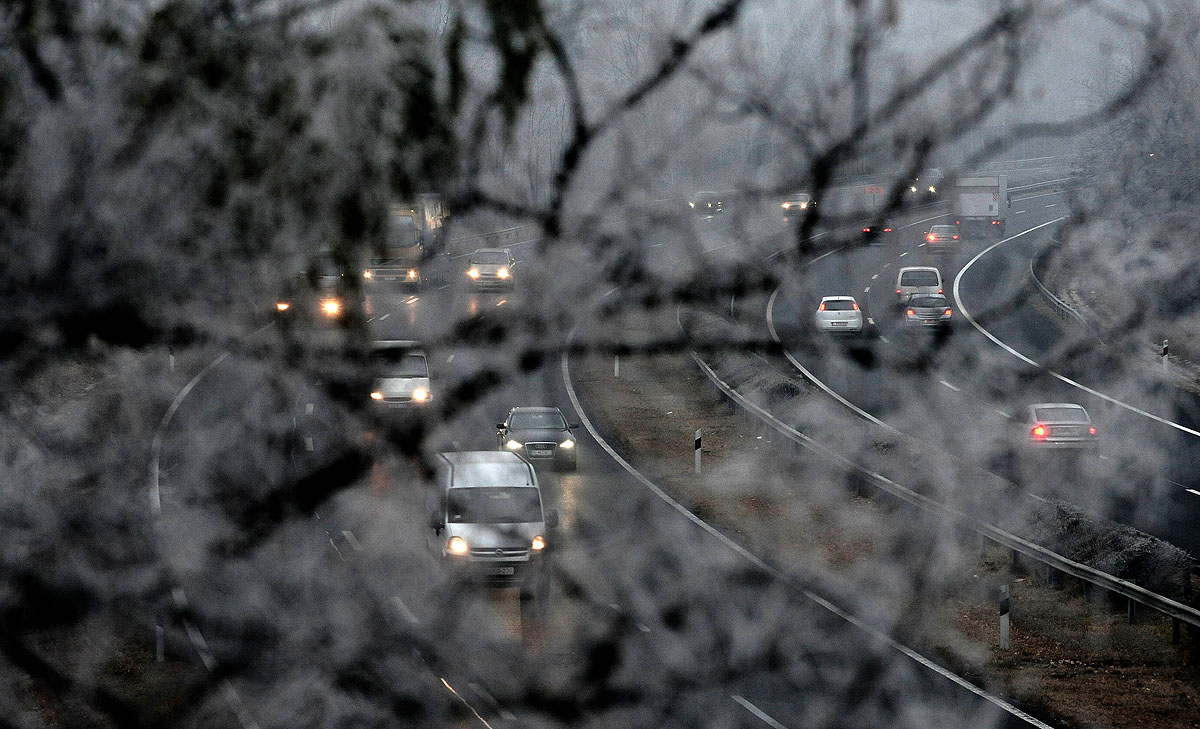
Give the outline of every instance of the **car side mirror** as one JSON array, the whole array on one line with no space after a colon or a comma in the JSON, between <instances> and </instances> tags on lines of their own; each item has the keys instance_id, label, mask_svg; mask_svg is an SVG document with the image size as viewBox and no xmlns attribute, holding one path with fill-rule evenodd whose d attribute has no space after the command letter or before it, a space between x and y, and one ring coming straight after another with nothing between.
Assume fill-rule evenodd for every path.
<instances>
[{"instance_id":1,"label":"car side mirror","mask_svg":"<svg viewBox=\"0 0 1200 729\"><path fill-rule=\"evenodd\" d=\"M567 424L568 429L575 429L580 427L580 423L576 422L575 422Z\"/></svg>"},{"instance_id":2,"label":"car side mirror","mask_svg":"<svg viewBox=\"0 0 1200 729\"><path fill-rule=\"evenodd\" d=\"M545 523L548 528L555 528L558 526L559 518L558 513L556 509L547 509L545 515Z\"/></svg>"},{"instance_id":3,"label":"car side mirror","mask_svg":"<svg viewBox=\"0 0 1200 729\"><path fill-rule=\"evenodd\" d=\"M496 425L498 432L503 432L506 428L505 424L504 423L500 423Z\"/></svg>"}]
</instances>

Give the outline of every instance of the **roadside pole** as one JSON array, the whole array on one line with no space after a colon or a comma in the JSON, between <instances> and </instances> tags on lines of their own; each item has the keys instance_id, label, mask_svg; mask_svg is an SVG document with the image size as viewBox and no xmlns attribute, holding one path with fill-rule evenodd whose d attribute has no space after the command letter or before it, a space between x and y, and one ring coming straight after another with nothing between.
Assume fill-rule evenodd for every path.
<instances>
[{"instance_id":1,"label":"roadside pole","mask_svg":"<svg viewBox=\"0 0 1200 729\"><path fill-rule=\"evenodd\" d=\"M1000 586L1000 648L1003 650L1008 650L1010 645L1009 635L1010 631L1010 607L1009 584L1004 584Z\"/></svg>"},{"instance_id":2,"label":"roadside pole","mask_svg":"<svg viewBox=\"0 0 1200 729\"><path fill-rule=\"evenodd\" d=\"M702 434L700 429L696 429L694 436L694 470L696 474L701 474L701 446Z\"/></svg>"}]
</instances>

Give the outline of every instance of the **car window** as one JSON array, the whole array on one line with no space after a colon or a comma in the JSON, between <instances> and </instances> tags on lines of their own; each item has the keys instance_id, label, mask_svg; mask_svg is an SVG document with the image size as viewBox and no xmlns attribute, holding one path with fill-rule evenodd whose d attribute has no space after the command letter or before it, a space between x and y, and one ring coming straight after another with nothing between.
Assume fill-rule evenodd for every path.
<instances>
[{"instance_id":1,"label":"car window","mask_svg":"<svg viewBox=\"0 0 1200 729\"><path fill-rule=\"evenodd\" d=\"M849 300L830 300L824 302L826 311L840 311L853 310L854 306L853 302Z\"/></svg>"},{"instance_id":2,"label":"car window","mask_svg":"<svg viewBox=\"0 0 1200 729\"><path fill-rule=\"evenodd\" d=\"M421 354L382 350L373 354L380 376L387 377L428 377L429 375L426 357Z\"/></svg>"},{"instance_id":3,"label":"car window","mask_svg":"<svg viewBox=\"0 0 1200 729\"><path fill-rule=\"evenodd\" d=\"M419 243L420 236L412 214L405 214L394 214L389 217L387 237L388 245L392 247L413 247Z\"/></svg>"},{"instance_id":4,"label":"car window","mask_svg":"<svg viewBox=\"0 0 1200 729\"><path fill-rule=\"evenodd\" d=\"M901 274L901 286L935 286L939 285L939 276L936 272L930 271L907 271Z\"/></svg>"},{"instance_id":5,"label":"car window","mask_svg":"<svg viewBox=\"0 0 1200 729\"><path fill-rule=\"evenodd\" d=\"M1086 412L1081 408L1069 407L1043 407L1034 409L1035 420L1046 422L1069 423L1088 423L1088 418Z\"/></svg>"},{"instance_id":6,"label":"car window","mask_svg":"<svg viewBox=\"0 0 1200 729\"><path fill-rule=\"evenodd\" d=\"M509 262L509 257L507 253L503 251L496 251L492 252L475 253L470 256L469 264L477 264L490 265L494 264L507 265Z\"/></svg>"},{"instance_id":7,"label":"car window","mask_svg":"<svg viewBox=\"0 0 1200 729\"><path fill-rule=\"evenodd\" d=\"M566 429L565 420L559 412L549 411L547 412L521 412L513 413L510 420L510 427L514 429Z\"/></svg>"},{"instance_id":8,"label":"car window","mask_svg":"<svg viewBox=\"0 0 1200 729\"><path fill-rule=\"evenodd\" d=\"M540 521L542 517L539 489L530 487L502 488L486 488L453 488L448 491L447 506L447 521L453 523L522 523Z\"/></svg>"},{"instance_id":9,"label":"car window","mask_svg":"<svg viewBox=\"0 0 1200 729\"><path fill-rule=\"evenodd\" d=\"M924 308L945 308L949 305L947 301L944 297L938 296L925 296L921 297L914 297L910 302L910 306Z\"/></svg>"},{"instance_id":10,"label":"car window","mask_svg":"<svg viewBox=\"0 0 1200 729\"><path fill-rule=\"evenodd\" d=\"M953 226L942 225L932 226L931 233L938 235L952 235L957 232L956 228Z\"/></svg>"}]
</instances>

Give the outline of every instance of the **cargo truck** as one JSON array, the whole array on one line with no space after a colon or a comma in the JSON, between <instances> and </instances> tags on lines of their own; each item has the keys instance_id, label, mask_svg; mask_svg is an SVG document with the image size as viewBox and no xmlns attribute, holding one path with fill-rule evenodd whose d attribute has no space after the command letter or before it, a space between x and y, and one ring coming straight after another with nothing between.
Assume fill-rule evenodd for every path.
<instances>
[{"instance_id":1,"label":"cargo truck","mask_svg":"<svg viewBox=\"0 0 1200 729\"><path fill-rule=\"evenodd\" d=\"M417 287L428 277L427 266L433 257L441 253L446 215L444 205L440 197L432 194L418 195L414 200L393 203L389 209L386 234L382 247L375 250L364 276L369 281L392 281Z\"/></svg>"},{"instance_id":2,"label":"cargo truck","mask_svg":"<svg viewBox=\"0 0 1200 729\"><path fill-rule=\"evenodd\" d=\"M1007 179L1005 175L964 176L957 179L954 190L953 211L960 234L964 237L976 237L992 235L999 237L1004 235L1008 209L1011 203L1008 196Z\"/></svg>"}]
</instances>

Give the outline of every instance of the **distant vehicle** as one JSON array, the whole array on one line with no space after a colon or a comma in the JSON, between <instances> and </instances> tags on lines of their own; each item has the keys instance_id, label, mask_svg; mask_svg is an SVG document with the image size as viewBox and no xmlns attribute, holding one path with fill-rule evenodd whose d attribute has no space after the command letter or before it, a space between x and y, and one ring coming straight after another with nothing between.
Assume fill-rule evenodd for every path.
<instances>
[{"instance_id":1,"label":"distant vehicle","mask_svg":"<svg viewBox=\"0 0 1200 729\"><path fill-rule=\"evenodd\" d=\"M426 508L432 533L429 543L436 555L466 579L499 586L524 585L541 574L546 552L550 545L549 530L557 526L558 516L556 510L545 508L537 475L529 462L510 452L474 451L440 453L434 462L434 481L427 494Z\"/></svg>"},{"instance_id":2,"label":"distant vehicle","mask_svg":"<svg viewBox=\"0 0 1200 729\"><path fill-rule=\"evenodd\" d=\"M787 222L798 220L816 205L810 193L799 192L788 196L782 203L784 221Z\"/></svg>"},{"instance_id":3,"label":"distant vehicle","mask_svg":"<svg viewBox=\"0 0 1200 729\"><path fill-rule=\"evenodd\" d=\"M1082 406L1072 403L1038 403L1024 407L1021 418L1023 438L1030 447L1037 450L1050 449L1080 449L1094 447L1098 441L1097 429L1093 424L1087 412Z\"/></svg>"},{"instance_id":4,"label":"distant vehicle","mask_svg":"<svg viewBox=\"0 0 1200 729\"><path fill-rule=\"evenodd\" d=\"M863 314L853 296L828 296L823 297L814 315L815 324L818 330L826 332L839 332L859 334L863 329Z\"/></svg>"},{"instance_id":5,"label":"distant vehicle","mask_svg":"<svg viewBox=\"0 0 1200 729\"><path fill-rule=\"evenodd\" d=\"M871 244L880 243L885 243L892 239L896 235L898 228L891 220L886 220L880 223L873 222L863 227L862 232L865 239Z\"/></svg>"},{"instance_id":6,"label":"distant vehicle","mask_svg":"<svg viewBox=\"0 0 1200 729\"><path fill-rule=\"evenodd\" d=\"M291 276L281 283L280 290L273 303L274 314L283 321L305 325L336 322L343 319L347 313L351 294L357 291L357 284L348 280L345 272L335 261L331 253L322 251L313 259L307 269Z\"/></svg>"},{"instance_id":7,"label":"distant vehicle","mask_svg":"<svg viewBox=\"0 0 1200 729\"><path fill-rule=\"evenodd\" d=\"M928 250L935 252L953 252L958 251L960 236L956 225L933 225L925 236Z\"/></svg>"},{"instance_id":8,"label":"distant vehicle","mask_svg":"<svg viewBox=\"0 0 1200 729\"><path fill-rule=\"evenodd\" d=\"M936 267L916 266L900 268L898 272L895 286L898 305L905 306L913 296L921 295L944 294L942 278L940 272Z\"/></svg>"},{"instance_id":9,"label":"distant vehicle","mask_svg":"<svg viewBox=\"0 0 1200 729\"><path fill-rule=\"evenodd\" d=\"M940 186L943 179L942 171L937 168L930 168L923 172L910 183L909 192L911 196L923 201L930 201L938 199Z\"/></svg>"},{"instance_id":10,"label":"distant vehicle","mask_svg":"<svg viewBox=\"0 0 1200 729\"><path fill-rule=\"evenodd\" d=\"M963 177L956 180L953 192L953 212L962 236L984 236L993 235L1000 237L1004 236L1008 211L1011 204L1005 175Z\"/></svg>"},{"instance_id":11,"label":"distant vehicle","mask_svg":"<svg viewBox=\"0 0 1200 729\"><path fill-rule=\"evenodd\" d=\"M504 422L497 424L498 448L522 455L532 462L550 461L556 467L574 471L577 466L577 453L576 440L571 431L579 424L569 423L557 407L513 407Z\"/></svg>"},{"instance_id":12,"label":"distant vehicle","mask_svg":"<svg viewBox=\"0 0 1200 729\"><path fill-rule=\"evenodd\" d=\"M445 209L441 198L436 195L419 195L415 200L393 203L389 209L385 239L381 250L377 250L363 274L368 281L393 281L417 287L429 276L426 267L432 257L440 253L444 238Z\"/></svg>"},{"instance_id":13,"label":"distant vehicle","mask_svg":"<svg viewBox=\"0 0 1200 729\"><path fill-rule=\"evenodd\" d=\"M468 256L468 267L466 274L475 288L480 289L495 289L512 290L514 286L514 274L513 270L516 263L515 259L507 249L479 249Z\"/></svg>"},{"instance_id":14,"label":"distant vehicle","mask_svg":"<svg viewBox=\"0 0 1200 729\"><path fill-rule=\"evenodd\" d=\"M425 405L432 399L431 382L427 357L418 342L407 340L382 340L373 342L371 356L373 372L373 380L370 395L372 401L382 407L403 408Z\"/></svg>"},{"instance_id":15,"label":"distant vehicle","mask_svg":"<svg viewBox=\"0 0 1200 729\"><path fill-rule=\"evenodd\" d=\"M717 192L711 191L698 191L689 202L689 206L697 212L706 215L713 215L722 212L723 206L721 198Z\"/></svg>"},{"instance_id":16,"label":"distant vehicle","mask_svg":"<svg viewBox=\"0 0 1200 729\"><path fill-rule=\"evenodd\" d=\"M914 295L910 298L904 312L904 318L905 324L913 327L939 329L945 330L951 326L952 308L944 295L939 294L925 295Z\"/></svg>"}]
</instances>

